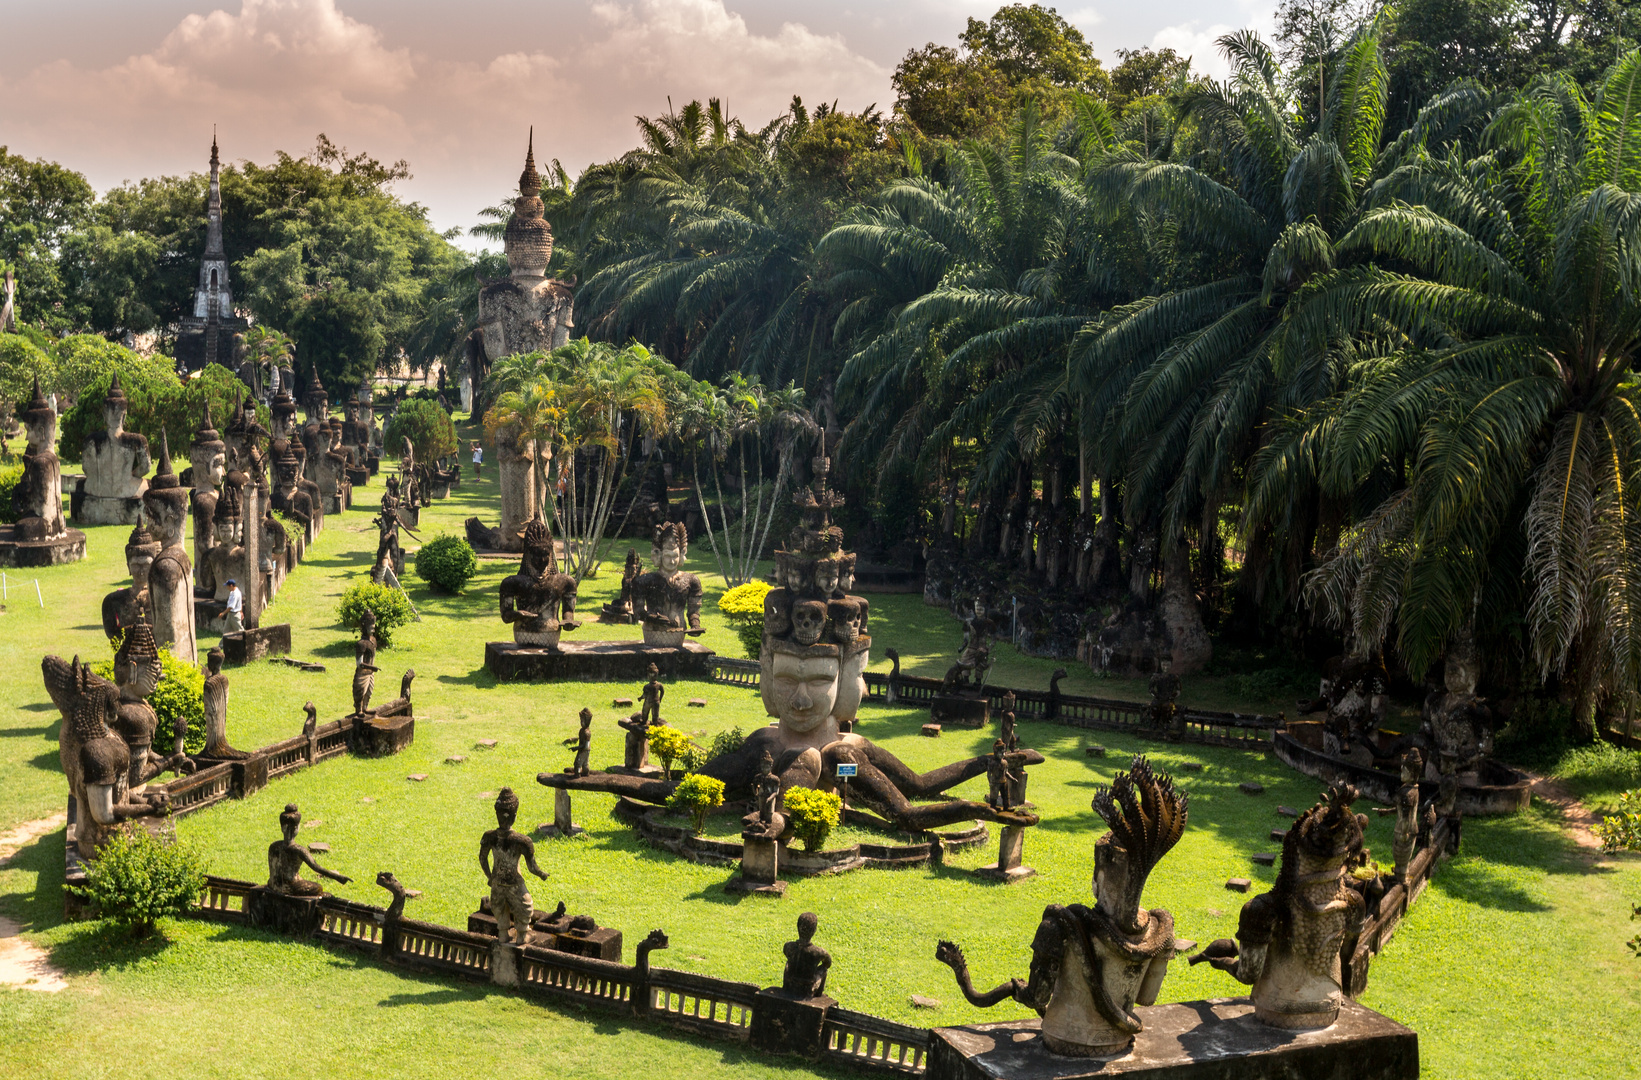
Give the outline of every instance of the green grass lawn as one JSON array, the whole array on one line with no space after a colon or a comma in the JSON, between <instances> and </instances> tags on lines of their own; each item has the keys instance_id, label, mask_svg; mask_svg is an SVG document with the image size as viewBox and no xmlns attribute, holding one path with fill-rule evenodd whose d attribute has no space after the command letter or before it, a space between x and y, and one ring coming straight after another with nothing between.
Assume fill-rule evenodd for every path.
<instances>
[{"instance_id":1,"label":"green grass lawn","mask_svg":"<svg viewBox=\"0 0 1641 1080\"><path fill-rule=\"evenodd\" d=\"M1036 877L1010 887L983 883L965 871L995 858L994 844L956 854L946 867L792 879L782 902L726 894L732 868L699 866L647 847L610 817L611 796L577 794L574 810L585 836L537 844L549 881L532 883L537 906L566 905L626 932L626 955L649 928L665 927L673 943L658 964L769 985L780 977L780 950L801 911L815 910L834 963L827 990L846 1006L923 1026L1024 1015L1018 1007L972 1010L932 954L941 936L963 943L978 983L1026 975L1030 939L1045 903L1087 901L1098 822L1088 801L1135 752L1147 752L1192 795L1187 836L1152 876L1146 902L1173 910L1180 935L1204 941L1233 934L1243 897L1223 889L1226 877L1274 878L1249 857L1271 849L1276 805L1308 806L1319 786L1264 754L1146 744L1130 737L1022 722L1021 738L1049 759L1031 772L1029 795L1044 820L1025 843ZM544 1008L501 991L420 977L251 931L182 921L163 924L163 941L129 946L94 924L60 924L61 827L0 867L0 913L18 921L70 974L71 989L55 995L0 990L0 1076L81 1077L128 1069L133 1034L184 1033L183 1052L214 1054L207 1075L401 1076L414 1070L456 1076L511 1070L590 1077L815 1075L809 1069L593 1012ZM179 834L206 847L215 873L261 881L282 805L298 802L307 821L301 839L331 844L325 865L356 879L338 895L385 904L373 878L385 868L422 893L409 915L462 928L485 888L476 857L495 791L511 785L522 797L521 828L552 818L552 796L533 777L568 764L578 709L595 710L594 767L618 762L622 745L611 698L637 693L627 684L497 684L482 670L483 641L502 638L495 587L516 561L486 559L464 596L435 596L406 574L421 619L379 654L379 697L393 697L402 668L415 667L416 744L395 759L338 759L177 823ZM1628 1074L1641 1051L1641 967L1625 949L1627 901L1641 901L1641 861L1627 857L1591 862L1546 811L1465 823L1464 852L1446 867L1374 967L1364 1003L1418 1029L1426 1077L1611 1077ZM97 600L123 580L123 529L92 529L85 563L26 574L0 615L0 724L0 831L62 811L65 787L57 760L56 717L39 682L42 651L102 657ZM365 572L375 544L367 509L329 517L326 531L264 619L291 622L296 655L327 664L323 675L263 663L231 672L230 740L246 749L297 733L309 698L325 721L350 709L351 639L334 620L338 594ZM909 672L941 675L961 636L955 621L908 595L872 596L874 657L894 645ZM986 749L991 733L950 731L938 740L920 738L918 711L866 705L856 728L921 770ZM664 714L690 733L766 724L756 693L702 682L670 685ZM494 471L422 514L424 540L476 514L495 523ZM1176 964L1162 990L1166 1001L1233 995L1243 989L1222 973ZM690 559L707 584L705 645L739 656L738 640L711 607L722 587L704 545ZM1042 687L1057 664L998 649L995 682ZM1275 710L1285 703L1229 697L1222 679L1187 679L1186 701L1216 707ZM1069 663L1068 691L1142 699L1143 684L1097 678ZM616 591L622 546L608 572L583 584L581 606L590 615ZM1388 862L1390 821L1373 815L1369 844ZM579 638L633 638L637 629L587 623ZM1590 767L1610 782L1635 756ZM380 500L378 480L355 494L361 508ZM911 1007L914 992L943 1001L935 1011ZM1247 778L1267 787L1257 798L1236 789ZM1096 740L1111 749L1104 760L1082 754ZM1176 771L1191 759L1208 765L1202 774ZM38 576L47 608L37 608L32 582ZM957 792L979 798L979 778Z\"/></svg>"}]
</instances>

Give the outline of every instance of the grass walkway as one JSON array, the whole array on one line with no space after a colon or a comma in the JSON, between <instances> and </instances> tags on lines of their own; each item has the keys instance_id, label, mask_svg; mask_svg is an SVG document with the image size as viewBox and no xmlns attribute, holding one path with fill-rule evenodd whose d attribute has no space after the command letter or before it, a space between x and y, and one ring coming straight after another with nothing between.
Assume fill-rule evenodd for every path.
<instances>
[{"instance_id":1,"label":"grass walkway","mask_svg":"<svg viewBox=\"0 0 1641 1080\"><path fill-rule=\"evenodd\" d=\"M979 883L963 871L995 856L988 848L959 854L950 867L793 880L784 902L727 896L728 868L700 867L649 849L609 817L610 796L576 796L585 837L537 846L550 880L533 883L537 906L565 903L625 932L628 952L650 927L665 927L673 943L658 964L766 984L779 980L780 950L802 910L820 914L819 942L835 956L828 990L845 1005L923 1026L1023 1014L1013 1006L982 1014L966 1005L932 952L938 936L962 942L980 983L1026 974L1031 936L1043 904L1087 901L1097 823L1088 800L1133 751L1147 752L1166 770L1199 759L1207 771L1177 774L1192 796L1188 834L1152 877L1146 902L1172 909L1182 935L1202 941L1233 934L1242 897L1222 889L1227 876L1251 876L1262 889L1274 876L1249 856L1270 849L1275 805L1308 805L1318 785L1268 757L1239 751L1179 748L1025 722L1020 735L1049 758L1029 780L1044 823L1027 837L1026 860L1040 875L1014 887ZM187 1032L184 1052L213 1054L209 1075L402 1076L437 1059L441 1076L517 1071L582 1077L831 1075L595 1013L540 1007L502 992L419 977L242 929L174 921L159 942L125 945L94 924L60 924L61 827L0 866L0 914L17 920L69 975L70 989L56 995L0 990L0 1076L78 1077L126 1069L134 1032ZM623 684L496 685L482 668L483 641L503 636L494 591L514 560L485 560L465 596L439 597L407 580L422 619L379 655L381 690L393 696L403 667L416 668L417 743L403 755L380 762L343 758L277 781L257 796L181 820L178 832L205 845L218 873L260 881L281 806L297 801L309 825L302 839L330 843L325 865L355 878L339 895L384 904L373 877L384 868L424 894L407 911L415 917L461 927L484 889L476 849L501 785L519 791L522 827L551 818L551 797L533 775L569 763L568 738L582 704L595 710L594 766L620 759L612 698L636 691ZM1374 968L1365 1003L1419 1030L1426 1077L1608 1077L1628 1074L1641 1051L1641 967L1625 949L1627 901L1641 900L1641 861L1593 857L1568 839L1555 812L1538 808L1516 818L1466 821L1463 854L1446 867ZM92 529L87 561L37 573L47 608L12 593L0 621L0 832L61 811L64 797L56 744L57 718L39 682L41 652L102 657L96 602L123 579L123 529ZM330 517L327 530L265 618L292 623L296 654L329 665L324 675L264 663L231 672L230 739L244 748L298 732L306 699L328 720L350 708L351 641L334 619L339 592L365 572L375 544L367 510ZM911 596L873 595L874 656L894 645L908 671L940 675L960 636L955 622ZM969 731L923 740L917 711L866 706L857 729L921 769L983 751L991 735ZM767 723L755 693L711 684L669 686L667 716L690 732ZM495 522L494 476L423 512L423 538L460 528L469 513ZM1162 989L1165 1000L1234 995L1241 988L1224 975L1178 964ZM706 645L738 656L738 642L710 606L721 588L704 547L690 561L707 583ZM998 650L997 682L1041 687L1056 664ZM1067 690L1141 699L1144 686L1093 677L1072 664ZM1189 680L1186 699L1223 707L1271 709L1281 703L1228 699L1221 680ZM582 586L582 609L592 613L617 587L614 571ZM1369 846L1388 860L1390 819L1373 818ZM587 624L580 638L631 638L633 629ZM943 1001L936 1011L911 1007L914 992ZM357 492L361 507L378 502L380 482ZM1082 755L1091 740L1112 748L1106 760ZM1266 784L1260 798L1236 790L1245 778ZM958 792L980 796L979 779Z\"/></svg>"}]
</instances>

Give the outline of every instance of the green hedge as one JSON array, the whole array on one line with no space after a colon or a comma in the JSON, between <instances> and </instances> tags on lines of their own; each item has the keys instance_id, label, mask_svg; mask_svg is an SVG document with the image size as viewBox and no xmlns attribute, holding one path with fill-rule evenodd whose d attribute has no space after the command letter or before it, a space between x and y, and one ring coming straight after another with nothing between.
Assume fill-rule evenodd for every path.
<instances>
[{"instance_id":1,"label":"green hedge","mask_svg":"<svg viewBox=\"0 0 1641 1080\"><path fill-rule=\"evenodd\" d=\"M477 572L478 564L474 551L464 538L448 534L443 534L431 540L418 551L414 559L416 574L435 588L448 593L458 593Z\"/></svg>"}]
</instances>

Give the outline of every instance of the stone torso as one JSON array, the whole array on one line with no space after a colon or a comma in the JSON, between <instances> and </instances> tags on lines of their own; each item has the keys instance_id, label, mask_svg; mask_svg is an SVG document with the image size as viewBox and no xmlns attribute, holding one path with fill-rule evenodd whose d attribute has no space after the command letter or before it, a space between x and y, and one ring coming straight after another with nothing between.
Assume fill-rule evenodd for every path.
<instances>
[{"instance_id":1,"label":"stone torso","mask_svg":"<svg viewBox=\"0 0 1641 1080\"><path fill-rule=\"evenodd\" d=\"M1133 936L1123 934L1094 910L1080 904L1058 909L1064 951L1049 1000L1043 1012L1042 1032L1054 1052L1078 1056L1119 1052L1139 1028L1131 1013L1136 1002L1150 1003L1163 978L1174 947L1173 919L1165 910L1149 911L1143 931Z\"/></svg>"},{"instance_id":2,"label":"stone torso","mask_svg":"<svg viewBox=\"0 0 1641 1080\"><path fill-rule=\"evenodd\" d=\"M102 431L89 436L83 448L83 463L87 495L99 498L124 499L140 497L147 486L146 476L152 464L146 438L138 433Z\"/></svg>"}]
</instances>

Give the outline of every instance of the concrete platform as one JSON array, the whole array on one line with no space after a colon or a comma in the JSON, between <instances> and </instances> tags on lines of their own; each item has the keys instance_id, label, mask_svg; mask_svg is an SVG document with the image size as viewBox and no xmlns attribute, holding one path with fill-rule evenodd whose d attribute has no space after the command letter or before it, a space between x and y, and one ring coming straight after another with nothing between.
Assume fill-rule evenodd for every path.
<instances>
[{"instance_id":1,"label":"concrete platform","mask_svg":"<svg viewBox=\"0 0 1641 1080\"><path fill-rule=\"evenodd\" d=\"M626 642L563 642L555 649L531 647L511 642L488 642L485 648L485 667L500 681L643 681L652 662L665 678L709 679L711 675L714 651L689 640L677 647L646 645L638 641Z\"/></svg>"},{"instance_id":2,"label":"concrete platform","mask_svg":"<svg viewBox=\"0 0 1641 1080\"><path fill-rule=\"evenodd\" d=\"M68 528L64 536L49 540L34 541L18 538L15 525L2 525L0 529L0 568L34 568L66 564L85 558L87 537L85 533L77 529Z\"/></svg>"},{"instance_id":3,"label":"concrete platform","mask_svg":"<svg viewBox=\"0 0 1641 1080\"><path fill-rule=\"evenodd\" d=\"M225 662L232 666L238 666L273 655L288 655L291 651L291 624L272 624L223 635L221 641Z\"/></svg>"},{"instance_id":4,"label":"concrete platform","mask_svg":"<svg viewBox=\"0 0 1641 1080\"><path fill-rule=\"evenodd\" d=\"M1072 1080L1117 1076L1158 1080L1416 1080L1419 1074L1417 1033L1348 999L1335 1024L1323 1030L1285 1031L1256 1021L1250 999L1240 997L1135 1008L1144 1025L1130 1052L1115 1057L1075 1058L1050 1054L1040 1036L1040 1019L933 1029L926 1073L928 1080Z\"/></svg>"}]
</instances>

